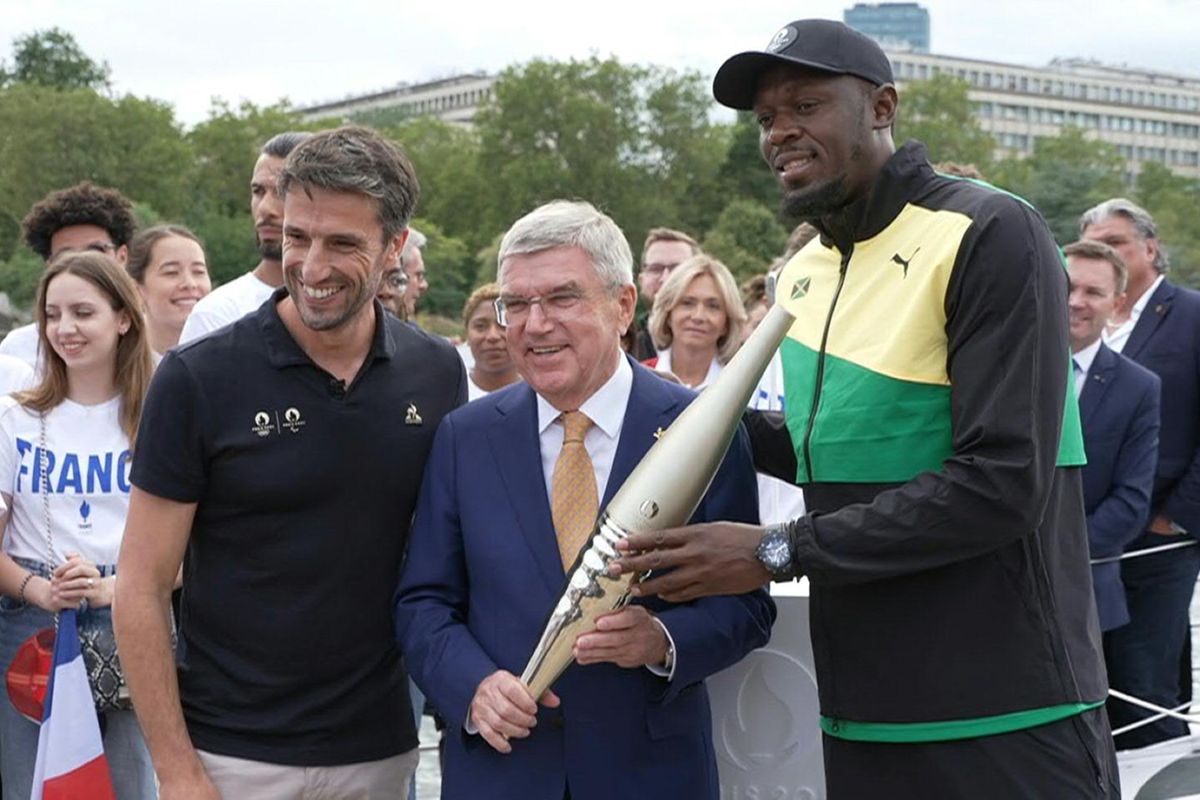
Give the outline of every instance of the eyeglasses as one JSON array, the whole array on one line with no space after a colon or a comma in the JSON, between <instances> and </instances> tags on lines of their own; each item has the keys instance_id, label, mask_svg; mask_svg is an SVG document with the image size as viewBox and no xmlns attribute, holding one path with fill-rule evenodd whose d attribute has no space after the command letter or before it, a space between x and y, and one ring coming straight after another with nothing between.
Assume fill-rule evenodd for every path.
<instances>
[{"instance_id":1,"label":"eyeglasses","mask_svg":"<svg viewBox=\"0 0 1200 800\"><path fill-rule=\"evenodd\" d=\"M643 264L642 272L646 274L657 275L666 273L679 266L677 263L654 263Z\"/></svg>"},{"instance_id":2,"label":"eyeglasses","mask_svg":"<svg viewBox=\"0 0 1200 800\"><path fill-rule=\"evenodd\" d=\"M506 327L513 324L521 324L527 320L534 305L541 305L542 313L549 319L561 321L571 317L577 312L584 298L581 292L573 290L561 290L539 297L525 297L514 295L502 296L493 301L498 323Z\"/></svg>"},{"instance_id":3,"label":"eyeglasses","mask_svg":"<svg viewBox=\"0 0 1200 800\"><path fill-rule=\"evenodd\" d=\"M408 275L402 268L385 273L383 280L388 287L395 290L405 290L408 284Z\"/></svg>"}]
</instances>

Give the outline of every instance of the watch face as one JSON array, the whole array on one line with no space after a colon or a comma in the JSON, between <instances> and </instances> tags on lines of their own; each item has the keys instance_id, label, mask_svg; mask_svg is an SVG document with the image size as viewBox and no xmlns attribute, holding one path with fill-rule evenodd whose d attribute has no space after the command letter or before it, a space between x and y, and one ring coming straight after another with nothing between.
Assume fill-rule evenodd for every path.
<instances>
[{"instance_id":1,"label":"watch face","mask_svg":"<svg viewBox=\"0 0 1200 800\"><path fill-rule=\"evenodd\" d=\"M789 543L786 536L775 534L764 537L759 547L759 558L769 571L777 572L785 568L790 564L791 558Z\"/></svg>"}]
</instances>

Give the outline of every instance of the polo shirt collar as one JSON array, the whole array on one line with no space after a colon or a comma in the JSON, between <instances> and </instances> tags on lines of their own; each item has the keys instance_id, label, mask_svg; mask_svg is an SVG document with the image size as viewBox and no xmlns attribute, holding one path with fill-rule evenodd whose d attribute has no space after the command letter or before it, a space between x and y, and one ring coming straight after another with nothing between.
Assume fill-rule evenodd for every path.
<instances>
[{"instance_id":1,"label":"polo shirt collar","mask_svg":"<svg viewBox=\"0 0 1200 800\"><path fill-rule=\"evenodd\" d=\"M279 316L278 305L288 294L286 287L280 287L273 292L269 301L263 304L255 313L266 347L268 361L275 368L309 365L314 363L291 335ZM394 356L397 345L392 327L386 324L386 312L377 299L372 299L375 307L376 325L372 343L364 364L380 359L390 359Z\"/></svg>"}]
</instances>

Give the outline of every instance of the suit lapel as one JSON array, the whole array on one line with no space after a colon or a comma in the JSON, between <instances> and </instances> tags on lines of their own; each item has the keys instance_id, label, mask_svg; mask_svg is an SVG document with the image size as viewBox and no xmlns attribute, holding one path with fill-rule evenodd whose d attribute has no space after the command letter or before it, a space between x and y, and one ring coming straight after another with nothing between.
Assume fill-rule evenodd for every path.
<instances>
[{"instance_id":1,"label":"suit lapel","mask_svg":"<svg viewBox=\"0 0 1200 800\"><path fill-rule=\"evenodd\" d=\"M671 412L680 404L665 388L665 383L639 364L631 361L633 369L633 383L611 472L600 507L601 512L607 506L613 496L656 440L657 431L668 427L673 417Z\"/></svg>"},{"instance_id":2,"label":"suit lapel","mask_svg":"<svg viewBox=\"0 0 1200 800\"><path fill-rule=\"evenodd\" d=\"M1083 388L1079 398L1080 411L1082 424L1086 431L1095 412L1112 383L1116 364L1117 355L1105 345L1101 344L1090 368Z\"/></svg>"},{"instance_id":3,"label":"suit lapel","mask_svg":"<svg viewBox=\"0 0 1200 800\"><path fill-rule=\"evenodd\" d=\"M537 424L537 407L534 391L524 385L497 405L498 423L489 428L488 435L491 452L508 495L522 537L538 567L539 573L551 593L557 595L561 590L564 576L544 482Z\"/></svg>"},{"instance_id":4,"label":"suit lapel","mask_svg":"<svg viewBox=\"0 0 1200 800\"><path fill-rule=\"evenodd\" d=\"M1165 279L1151 296L1127 342L1122 352L1126 357L1136 360L1142 350L1166 317L1170 310L1175 293L1175 287Z\"/></svg>"}]
</instances>

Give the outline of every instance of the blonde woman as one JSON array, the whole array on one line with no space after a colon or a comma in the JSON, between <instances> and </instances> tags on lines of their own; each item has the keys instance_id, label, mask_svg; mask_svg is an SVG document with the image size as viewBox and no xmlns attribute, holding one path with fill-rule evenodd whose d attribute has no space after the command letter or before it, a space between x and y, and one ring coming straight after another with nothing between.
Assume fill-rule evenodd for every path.
<instances>
[{"instance_id":1,"label":"blonde woman","mask_svg":"<svg viewBox=\"0 0 1200 800\"><path fill-rule=\"evenodd\" d=\"M658 292L649 319L648 327L658 352L656 357L645 362L649 367L674 374L684 385L697 390L705 388L716 376L741 344L746 317L733 276L722 263L704 253L686 260L673 270Z\"/></svg>"}]
</instances>

